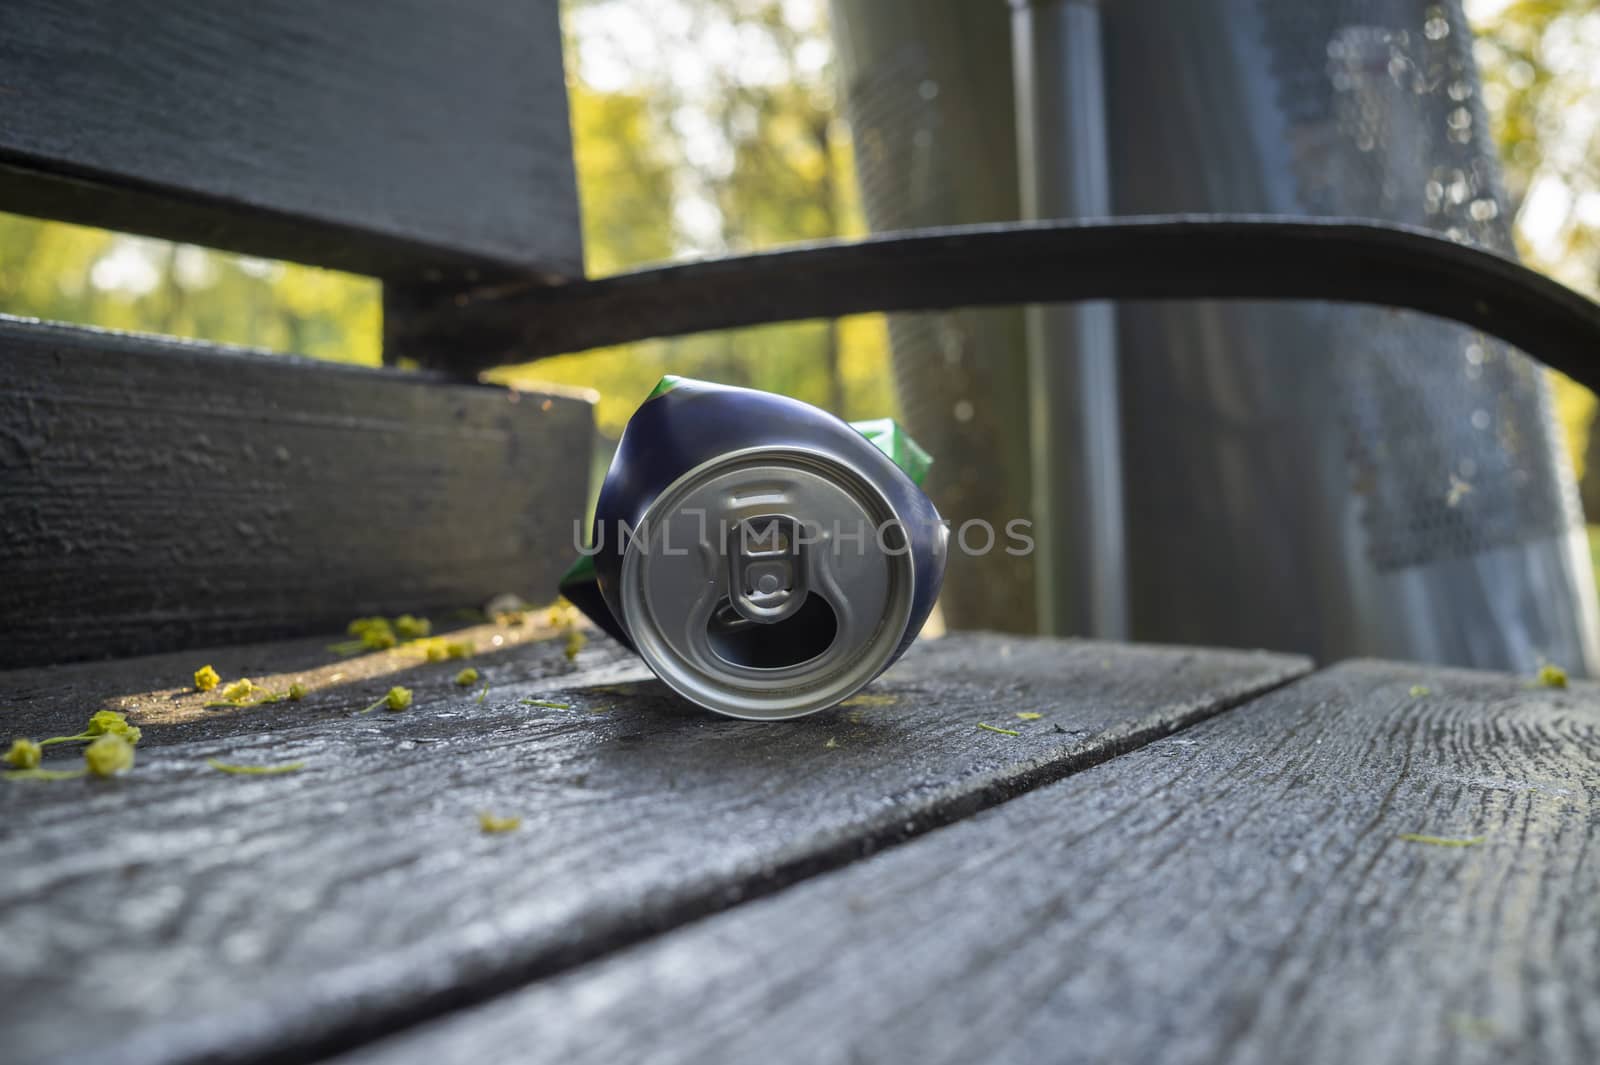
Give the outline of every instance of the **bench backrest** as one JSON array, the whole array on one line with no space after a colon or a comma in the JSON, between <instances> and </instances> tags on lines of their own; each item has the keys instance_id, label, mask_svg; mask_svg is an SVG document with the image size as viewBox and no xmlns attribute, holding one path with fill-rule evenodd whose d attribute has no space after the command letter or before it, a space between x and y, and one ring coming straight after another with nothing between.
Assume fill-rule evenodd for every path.
<instances>
[{"instance_id":1,"label":"bench backrest","mask_svg":"<svg viewBox=\"0 0 1600 1065\"><path fill-rule=\"evenodd\" d=\"M430 280L469 270L578 276L582 257L556 0L390 0L381 4L326 3L321 0L260 0L247 4L170 3L163 0L11 0L0 40L0 156L10 168L4 177L4 208L407 281Z\"/></svg>"},{"instance_id":2,"label":"bench backrest","mask_svg":"<svg viewBox=\"0 0 1600 1065\"><path fill-rule=\"evenodd\" d=\"M529 595L553 587L585 499L592 432L591 404L582 396L517 394L431 375L362 370L195 344L12 320L0 322L0 666L244 639L331 625L358 614L472 605L505 590ZM387 323L403 320L414 297L501 276L553 281L581 276L582 257L556 0L396 0L380 5L268 0L246 5L173 4L154 0L13 0L0 44L0 208L375 275L385 280Z\"/></svg>"}]
</instances>

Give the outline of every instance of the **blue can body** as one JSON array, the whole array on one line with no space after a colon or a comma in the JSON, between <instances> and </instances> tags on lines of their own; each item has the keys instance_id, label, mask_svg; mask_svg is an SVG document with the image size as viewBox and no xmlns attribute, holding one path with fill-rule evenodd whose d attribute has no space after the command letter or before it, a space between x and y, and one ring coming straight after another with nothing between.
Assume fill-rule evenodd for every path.
<instances>
[{"instance_id":1,"label":"blue can body","mask_svg":"<svg viewBox=\"0 0 1600 1065\"><path fill-rule=\"evenodd\" d=\"M592 576L581 562L563 583L562 593L604 630L630 647L636 645L621 586L626 545L617 530L639 528L652 504L685 475L725 455L756 450L799 451L821 456L850 470L879 493L898 517L914 579L909 618L890 658L881 665L885 669L911 644L934 606L942 582L947 535L935 506L910 475L862 433L834 415L795 399L760 391L669 377L634 414L625 429L599 495L592 532Z\"/></svg>"}]
</instances>

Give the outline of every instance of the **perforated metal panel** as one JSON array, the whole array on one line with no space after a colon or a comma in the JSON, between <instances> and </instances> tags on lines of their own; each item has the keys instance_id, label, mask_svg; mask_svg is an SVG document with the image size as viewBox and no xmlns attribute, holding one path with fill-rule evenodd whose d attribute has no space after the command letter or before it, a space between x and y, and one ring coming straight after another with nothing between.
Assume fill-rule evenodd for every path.
<instances>
[{"instance_id":1,"label":"perforated metal panel","mask_svg":"<svg viewBox=\"0 0 1600 1065\"><path fill-rule=\"evenodd\" d=\"M1523 356L1466 330L1418 315L1339 305L1197 303L1123 304L1118 315L1129 597L1136 639L1285 648L1329 659L1362 654L1525 670L1545 657L1581 671L1600 665L1600 628L1573 480L1557 438L1542 372ZM1416 0L1119 0L1101 3L1113 213L1235 212L1380 218L1422 225L1511 255L1505 211L1460 5ZM1007 100L953 92L942 70L975 71L1005 53L972 26L1008 17L1002 3L835 0L868 213L875 229L970 220L971 190L1002 167L976 133L1015 122ZM983 473L1007 468L1016 415L980 386L995 349L932 318L895 324L895 361L907 415L917 435L960 450L961 478L990 507L1027 496ZM967 19L952 42L948 19Z\"/></svg>"},{"instance_id":2,"label":"perforated metal panel","mask_svg":"<svg viewBox=\"0 0 1600 1065\"><path fill-rule=\"evenodd\" d=\"M852 79L848 103L855 137L856 170L862 198L876 232L900 230L954 218L960 211L949 168L941 157L949 152L938 80L926 46L921 41L902 41L858 71ZM930 427L949 436L954 404L973 390L964 350L971 345L958 317L946 314L895 314L888 317L897 395L909 425ZM955 422L971 421L977 414L963 407L966 417Z\"/></svg>"},{"instance_id":3,"label":"perforated metal panel","mask_svg":"<svg viewBox=\"0 0 1600 1065\"><path fill-rule=\"evenodd\" d=\"M1135 633L1144 638L1289 647L1329 658L1365 653L1526 670L1544 656L1581 669L1596 664L1596 619L1573 479L1557 440L1544 376L1527 358L1466 330L1415 314L1331 305L1170 304L1126 307L1122 313L1125 446ZM1511 255L1505 210L1460 7L1409 0L1121 0L1105 6L1116 212L1235 211L1381 218L1422 225Z\"/></svg>"},{"instance_id":4,"label":"perforated metal panel","mask_svg":"<svg viewBox=\"0 0 1600 1065\"><path fill-rule=\"evenodd\" d=\"M1543 375L1522 355L1486 338L1419 318L1354 312L1339 322L1338 343L1347 353L1340 397L1347 426L1353 491L1362 499L1369 554L1380 570L1402 567L1556 535L1581 523L1575 494L1560 463ZM1468 33L1455 6L1359 2L1296 4L1260 2L1265 36L1289 127L1293 172L1302 206L1310 214L1381 217L1426 225L1452 237L1514 256L1488 126L1479 98Z\"/></svg>"}]
</instances>

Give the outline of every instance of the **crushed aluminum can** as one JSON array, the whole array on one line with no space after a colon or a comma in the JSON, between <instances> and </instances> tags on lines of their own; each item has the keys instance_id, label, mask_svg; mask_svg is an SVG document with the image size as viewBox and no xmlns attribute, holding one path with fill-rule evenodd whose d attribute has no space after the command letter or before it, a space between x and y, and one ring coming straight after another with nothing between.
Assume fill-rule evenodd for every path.
<instances>
[{"instance_id":1,"label":"crushed aluminum can","mask_svg":"<svg viewBox=\"0 0 1600 1065\"><path fill-rule=\"evenodd\" d=\"M945 571L948 531L919 484L931 459L890 419L852 424L790 397L668 376L658 385L626 426L598 498L589 547L561 583L561 592L600 627L639 654L663 682L694 703L733 717L764 720L794 718L836 705L873 681L909 647L933 608Z\"/></svg>"}]
</instances>

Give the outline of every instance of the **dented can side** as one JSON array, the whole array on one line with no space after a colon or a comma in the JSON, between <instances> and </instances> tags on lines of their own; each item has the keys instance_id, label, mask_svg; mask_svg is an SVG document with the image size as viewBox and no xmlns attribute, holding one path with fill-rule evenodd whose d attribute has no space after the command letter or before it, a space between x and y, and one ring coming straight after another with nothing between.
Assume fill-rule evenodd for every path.
<instances>
[{"instance_id":1,"label":"dented can side","mask_svg":"<svg viewBox=\"0 0 1600 1065\"><path fill-rule=\"evenodd\" d=\"M563 591L600 626L637 651L669 687L704 707L737 717L772 720L798 716L837 704L878 676L910 646L932 609L944 574L947 535L937 511L912 478L871 439L839 418L799 401L767 392L668 378L629 421L599 496L592 535L594 580L564 583Z\"/></svg>"}]
</instances>

